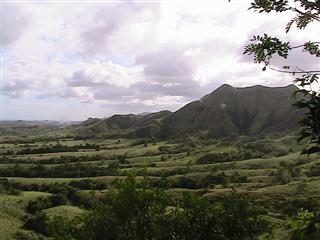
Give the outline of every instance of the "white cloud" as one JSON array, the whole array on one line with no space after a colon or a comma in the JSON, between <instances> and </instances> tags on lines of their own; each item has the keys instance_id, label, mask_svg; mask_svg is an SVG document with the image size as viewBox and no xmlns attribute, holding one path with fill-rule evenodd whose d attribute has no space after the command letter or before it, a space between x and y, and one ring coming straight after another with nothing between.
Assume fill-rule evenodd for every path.
<instances>
[{"instance_id":1,"label":"white cloud","mask_svg":"<svg viewBox=\"0 0 320 240\"><path fill-rule=\"evenodd\" d=\"M169 1L153 2L114 2L86 3L82 2L56 3L52 2L8 3L4 4L2 35L5 48L1 51L3 76L3 85L2 94L11 99L7 107L17 108L17 102L25 99L27 106L29 98L38 99L46 104L50 104L50 99L59 99L67 104L62 109L74 108L70 101L77 102L85 108L92 109L87 113L98 115L129 112L149 111L167 109L174 110L186 103L212 91L221 84L226 83L237 86L260 84L275 86L285 85L291 82L291 76L285 76L271 71L261 72L261 67L253 64L251 58L241 56L243 48L253 34L267 32L295 42L300 42L317 37L317 28L313 25L302 34L293 29L289 35L284 34L285 24L291 16L287 14L261 14L247 10L250 1L204 1L195 2ZM315 66L319 63L317 59L310 59L305 55L294 54L288 59L291 64L303 61L302 67ZM275 66L281 67L282 63L279 59L274 59ZM77 112L77 116L82 118L85 114ZM29 101L30 106L36 103Z\"/></svg>"}]
</instances>

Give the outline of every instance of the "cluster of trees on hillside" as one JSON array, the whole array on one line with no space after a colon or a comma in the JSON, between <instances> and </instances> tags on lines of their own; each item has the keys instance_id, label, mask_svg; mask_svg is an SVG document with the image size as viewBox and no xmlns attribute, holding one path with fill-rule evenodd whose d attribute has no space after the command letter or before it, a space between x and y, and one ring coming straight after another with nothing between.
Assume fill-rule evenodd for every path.
<instances>
[{"instance_id":1,"label":"cluster of trees on hillside","mask_svg":"<svg viewBox=\"0 0 320 240\"><path fill-rule=\"evenodd\" d=\"M180 177L178 177L174 180L168 181L168 186L174 188L195 189L199 189L214 188L217 186L215 185L220 185L224 187L224 188L228 187L230 183L247 183L248 181L248 177L244 175L240 175L239 173L235 172L236 173L230 175L226 175L224 171L220 173L213 173L206 175L199 179L194 178L190 176L184 175Z\"/></svg>"},{"instance_id":2,"label":"cluster of trees on hillside","mask_svg":"<svg viewBox=\"0 0 320 240\"><path fill-rule=\"evenodd\" d=\"M6 178L0 178L0 194L17 195L18 195L22 192L19 189L14 187L12 182L10 181Z\"/></svg>"},{"instance_id":3,"label":"cluster of trees on hillside","mask_svg":"<svg viewBox=\"0 0 320 240\"><path fill-rule=\"evenodd\" d=\"M107 167L101 167L83 163L76 163L74 164L64 164L52 167L47 167L43 165L39 164L33 167L22 167L18 164L12 167L4 168L0 168L0 177L25 177L32 178L37 177L54 178L83 177L92 177L114 175L117 173L118 167L115 165L111 164Z\"/></svg>"},{"instance_id":4,"label":"cluster of trees on hillside","mask_svg":"<svg viewBox=\"0 0 320 240\"><path fill-rule=\"evenodd\" d=\"M43 154L48 153L67 152L75 152L79 150L80 149L93 149L97 151L100 150L100 146L96 144L84 143L86 144L75 145L71 146L59 144L46 146L41 147L37 148L33 148L29 147L16 152L17 155L32 154Z\"/></svg>"},{"instance_id":5,"label":"cluster of trees on hillside","mask_svg":"<svg viewBox=\"0 0 320 240\"><path fill-rule=\"evenodd\" d=\"M57 206L61 205L65 205L67 202L67 200L66 196L60 193L56 194L54 194L50 196L46 197L39 197L38 199L29 201L26 207L27 212L31 214L35 214L40 212L41 210L46 209Z\"/></svg>"}]
</instances>

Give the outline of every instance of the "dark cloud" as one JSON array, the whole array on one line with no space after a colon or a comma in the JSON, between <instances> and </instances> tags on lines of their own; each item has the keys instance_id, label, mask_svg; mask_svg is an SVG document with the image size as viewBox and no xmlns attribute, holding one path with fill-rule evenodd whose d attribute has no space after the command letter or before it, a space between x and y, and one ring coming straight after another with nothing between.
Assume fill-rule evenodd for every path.
<instances>
[{"instance_id":1,"label":"dark cloud","mask_svg":"<svg viewBox=\"0 0 320 240\"><path fill-rule=\"evenodd\" d=\"M176 96L180 96L184 97L188 99L192 98L197 97L202 93L201 88L198 83L194 81L191 79L185 79L185 82L166 84L154 83L142 82L135 84L133 87L139 91L142 95L153 96L157 95Z\"/></svg>"},{"instance_id":2,"label":"dark cloud","mask_svg":"<svg viewBox=\"0 0 320 240\"><path fill-rule=\"evenodd\" d=\"M86 74L84 70L78 70L80 71L76 71L73 73L71 78L67 78L65 79L67 84L67 86L74 87L81 87L79 86L87 87L100 85L99 83L95 82L95 81L94 77L87 74Z\"/></svg>"},{"instance_id":3,"label":"dark cloud","mask_svg":"<svg viewBox=\"0 0 320 240\"><path fill-rule=\"evenodd\" d=\"M2 42L4 46L13 44L13 43L19 39L26 30L29 23L31 19L30 18L23 7L20 6L12 3L1 3L3 4L2 8L3 14L1 17L2 22L1 31L1 36Z\"/></svg>"},{"instance_id":4,"label":"dark cloud","mask_svg":"<svg viewBox=\"0 0 320 240\"><path fill-rule=\"evenodd\" d=\"M146 76L151 78L156 82L173 82L181 80L184 78L190 77L193 73L196 67L193 65L190 57L185 55L185 49L178 47L165 47L155 52L148 53L138 57L136 63L144 65L144 72Z\"/></svg>"},{"instance_id":5,"label":"dark cloud","mask_svg":"<svg viewBox=\"0 0 320 240\"><path fill-rule=\"evenodd\" d=\"M132 89L124 87L120 87L112 85L108 85L106 86L105 86L93 89L94 95L93 95L95 100L107 100L120 101L126 97L135 96L136 94Z\"/></svg>"},{"instance_id":6,"label":"dark cloud","mask_svg":"<svg viewBox=\"0 0 320 240\"><path fill-rule=\"evenodd\" d=\"M175 110L180 107L182 106L182 104L170 106L164 106L148 105L140 102L136 103L132 102L132 103L125 102L127 103L116 102L112 102L114 103L110 103L101 105L101 108L105 109L109 109L110 115L117 114L137 114L145 112L154 112L164 110Z\"/></svg>"},{"instance_id":7,"label":"dark cloud","mask_svg":"<svg viewBox=\"0 0 320 240\"><path fill-rule=\"evenodd\" d=\"M4 81L4 85L2 88L1 93L3 94L14 98L22 96L24 92L33 88L32 82L30 81L14 81L8 82L10 81Z\"/></svg>"},{"instance_id":8,"label":"dark cloud","mask_svg":"<svg viewBox=\"0 0 320 240\"><path fill-rule=\"evenodd\" d=\"M86 16L87 18L84 27L80 36L82 47L82 54L87 55L103 55L115 51L114 46L123 45L127 47L136 41L133 39L121 39L120 43L117 34L121 34L131 27L127 26L139 26L142 22L146 21L151 17L147 17L144 15L155 17L158 13L156 12L157 4L145 4L130 2L112 2L110 3L101 5L98 10L96 9ZM146 12L152 12L152 14L146 14ZM126 36L120 35L124 38ZM134 36L138 38L138 35Z\"/></svg>"},{"instance_id":9,"label":"dark cloud","mask_svg":"<svg viewBox=\"0 0 320 240\"><path fill-rule=\"evenodd\" d=\"M86 51L98 52L99 51L106 47L107 40L111 38L114 33L119 29L121 25L125 20L125 15L129 15L130 12L126 5L118 4L114 3L110 3L103 7L93 16L92 20L91 25L87 26L88 28L84 30L81 36L83 40L84 47Z\"/></svg>"}]
</instances>

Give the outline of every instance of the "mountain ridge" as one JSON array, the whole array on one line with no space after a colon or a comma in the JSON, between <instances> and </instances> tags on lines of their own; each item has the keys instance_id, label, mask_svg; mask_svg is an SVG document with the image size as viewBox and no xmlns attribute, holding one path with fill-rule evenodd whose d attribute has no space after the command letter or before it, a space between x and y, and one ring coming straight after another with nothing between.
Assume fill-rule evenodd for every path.
<instances>
[{"instance_id":1,"label":"mountain ridge","mask_svg":"<svg viewBox=\"0 0 320 240\"><path fill-rule=\"evenodd\" d=\"M278 131L283 131L295 128L297 122L302 113L292 107L293 100L291 96L294 91L298 89L295 85L289 85L281 87L268 87L260 85L256 85L247 87L234 87L224 83L223 85L198 100L191 102L174 112L171 112L166 110L158 112L141 115L130 114L122 115L117 114L105 119L90 118L78 125L77 130L79 134L94 134L113 135L131 137L153 137L168 138L202 134L216 138L241 135L249 135L251 136Z\"/></svg>"}]
</instances>

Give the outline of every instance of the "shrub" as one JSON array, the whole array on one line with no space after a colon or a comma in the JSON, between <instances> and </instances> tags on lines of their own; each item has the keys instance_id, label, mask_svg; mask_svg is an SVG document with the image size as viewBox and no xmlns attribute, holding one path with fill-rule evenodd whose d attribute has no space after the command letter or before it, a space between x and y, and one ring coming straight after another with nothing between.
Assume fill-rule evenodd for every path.
<instances>
[{"instance_id":1,"label":"shrub","mask_svg":"<svg viewBox=\"0 0 320 240\"><path fill-rule=\"evenodd\" d=\"M36 215L27 220L24 225L24 228L30 230L40 233L46 236L49 235L50 230L49 225L49 219L46 214L36 214Z\"/></svg>"}]
</instances>

